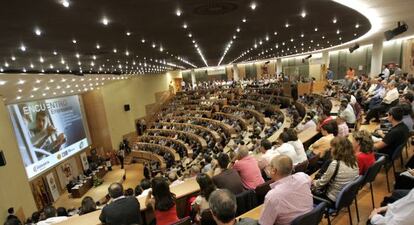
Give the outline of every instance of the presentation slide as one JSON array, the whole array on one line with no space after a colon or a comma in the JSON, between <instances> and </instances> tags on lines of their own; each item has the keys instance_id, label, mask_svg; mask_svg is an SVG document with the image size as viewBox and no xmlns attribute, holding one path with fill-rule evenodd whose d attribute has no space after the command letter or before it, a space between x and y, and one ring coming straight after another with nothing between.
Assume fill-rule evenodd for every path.
<instances>
[{"instance_id":1,"label":"presentation slide","mask_svg":"<svg viewBox=\"0 0 414 225\"><path fill-rule=\"evenodd\" d=\"M8 107L16 135L19 148L24 164L28 178L30 179L43 172L83 149L89 145L88 137L83 118L79 96L70 96L59 98L20 103L7 106Z\"/></svg>"}]
</instances>

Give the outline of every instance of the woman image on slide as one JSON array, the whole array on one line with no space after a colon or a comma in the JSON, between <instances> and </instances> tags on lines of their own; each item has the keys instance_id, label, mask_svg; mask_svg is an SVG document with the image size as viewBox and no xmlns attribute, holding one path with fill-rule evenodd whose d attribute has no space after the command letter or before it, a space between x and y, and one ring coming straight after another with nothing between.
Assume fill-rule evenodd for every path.
<instances>
[{"instance_id":1,"label":"woman image on slide","mask_svg":"<svg viewBox=\"0 0 414 225\"><path fill-rule=\"evenodd\" d=\"M41 111L36 113L35 124L34 128L30 129L31 135L31 141L34 147L42 149L47 151L51 153L54 153L60 150L60 148L66 141L65 134L61 133L57 135L57 131L55 127L50 124L50 120L47 115L45 111Z\"/></svg>"}]
</instances>

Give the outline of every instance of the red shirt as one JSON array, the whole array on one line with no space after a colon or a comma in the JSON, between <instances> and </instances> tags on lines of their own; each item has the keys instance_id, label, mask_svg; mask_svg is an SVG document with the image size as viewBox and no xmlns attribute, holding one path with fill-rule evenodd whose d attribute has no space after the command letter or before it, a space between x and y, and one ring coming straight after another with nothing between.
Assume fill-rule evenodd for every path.
<instances>
[{"instance_id":1,"label":"red shirt","mask_svg":"<svg viewBox=\"0 0 414 225\"><path fill-rule=\"evenodd\" d=\"M356 154L359 170L359 174L363 176L368 169L368 168L374 164L376 160L373 152L369 153L366 153L360 152Z\"/></svg>"},{"instance_id":2,"label":"red shirt","mask_svg":"<svg viewBox=\"0 0 414 225\"><path fill-rule=\"evenodd\" d=\"M178 217L177 216L176 205L175 205L172 207L167 211L163 211L155 210L156 225L168 225L173 224L179 221Z\"/></svg>"},{"instance_id":3,"label":"red shirt","mask_svg":"<svg viewBox=\"0 0 414 225\"><path fill-rule=\"evenodd\" d=\"M258 166L256 159L251 156L246 156L240 160L236 161L233 167L239 174L244 187L247 189L254 189L259 185L265 182L261 174L261 172Z\"/></svg>"}]
</instances>

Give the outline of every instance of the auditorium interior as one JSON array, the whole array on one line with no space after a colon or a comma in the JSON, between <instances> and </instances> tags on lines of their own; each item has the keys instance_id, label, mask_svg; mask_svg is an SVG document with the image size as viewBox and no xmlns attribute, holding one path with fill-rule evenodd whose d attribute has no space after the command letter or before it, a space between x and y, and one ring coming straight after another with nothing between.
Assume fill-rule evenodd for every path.
<instances>
[{"instance_id":1,"label":"auditorium interior","mask_svg":"<svg viewBox=\"0 0 414 225\"><path fill-rule=\"evenodd\" d=\"M107 1L53 0L43 1L13 0L0 9L0 224L9 225L73 225L123 224L162 225L304 224L308 225L327 224L414 224L414 98L414 0L140 0Z\"/></svg>"}]
</instances>

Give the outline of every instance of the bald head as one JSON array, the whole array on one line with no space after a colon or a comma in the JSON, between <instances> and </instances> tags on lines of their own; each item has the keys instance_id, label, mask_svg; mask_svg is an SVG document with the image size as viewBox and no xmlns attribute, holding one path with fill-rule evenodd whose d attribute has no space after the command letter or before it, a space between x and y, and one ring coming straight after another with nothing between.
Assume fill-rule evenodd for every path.
<instances>
[{"instance_id":1,"label":"bald head","mask_svg":"<svg viewBox=\"0 0 414 225\"><path fill-rule=\"evenodd\" d=\"M112 198L117 198L123 195L123 188L122 184L118 183L112 183L108 188L109 196Z\"/></svg>"},{"instance_id":2,"label":"bald head","mask_svg":"<svg viewBox=\"0 0 414 225\"><path fill-rule=\"evenodd\" d=\"M293 169L293 164L291 158L285 155L278 155L280 156L275 156L271 161L270 165L272 169L273 170L277 170L277 175L282 176L282 177L287 176L291 174Z\"/></svg>"}]
</instances>

